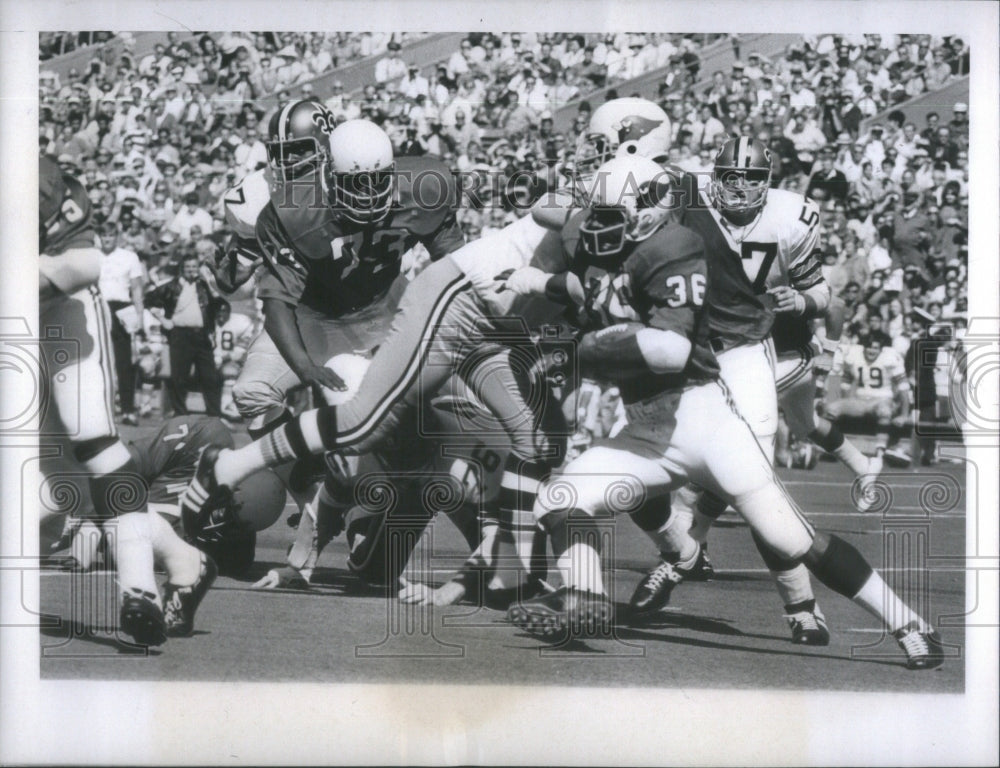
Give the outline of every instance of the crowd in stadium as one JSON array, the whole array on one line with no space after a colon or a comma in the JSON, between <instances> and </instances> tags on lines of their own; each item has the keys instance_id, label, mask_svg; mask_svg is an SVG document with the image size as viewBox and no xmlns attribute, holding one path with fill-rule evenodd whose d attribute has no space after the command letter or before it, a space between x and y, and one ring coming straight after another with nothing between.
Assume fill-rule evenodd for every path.
<instances>
[{"instance_id":1,"label":"crowd in stadium","mask_svg":"<svg viewBox=\"0 0 1000 768\"><path fill-rule=\"evenodd\" d=\"M264 144L269 117L280 103L301 97L322 100L339 119L366 117L381 125L393 140L397 155L437 154L457 172L481 174L493 193L464 199L459 220L469 240L509 223L572 168L573 150L592 110L608 99L634 94L631 81L654 70L663 72L654 97L671 118L674 141L668 161L686 170L711 172L715 153L729 133L742 133L766 141L772 152L775 185L806 193L823 206L821 256L827 283L849 306L848 338L865 331L882 331L905 357L915 340L944 328L963 328L967 315L968 105L959 102L917 121L907 116L906 101L968 73L969 49L960 38L923 35L805 36L773 56L753 51L736 37L666 34L471 34L440 61L416 63L408 54L420 34L262 33L171 33L149 53L136 57L131 34L94 33L85 39L59 32L42 36L40 149L86 184L104 239L139 256L144 290L171 280L186 256L210 262L226 237L222 200L227 189L267 161ZM376 56L374 81L350 93L337 78L317 89L312 79ZM94 52L87 65L58 77L44 60L87 46ZM706 45L731 45L737 58L727 70L704 71L701 58ZM569 107L577 113L571 126L561 127L557 113ZM947 354L938 362L943 387L947 377Z\"/></svg>"}]
</instances>

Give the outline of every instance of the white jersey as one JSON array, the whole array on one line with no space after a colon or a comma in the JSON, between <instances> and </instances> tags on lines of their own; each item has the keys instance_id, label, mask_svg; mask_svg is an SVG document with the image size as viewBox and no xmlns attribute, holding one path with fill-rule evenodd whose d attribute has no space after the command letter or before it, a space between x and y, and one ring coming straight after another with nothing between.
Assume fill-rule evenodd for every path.
<instances>
[{"instance_id":1,"label":"white jersey","mask_svg":"<svg viewBox=\"0 0 1000 768\"><path fill-rule=\"evenodd\" d=\"M240 183L226 191L223 198L226 224L239 239L252 241L256 240L255 229L258 216L270 200L269 184L265 175L265 169L261 169L246 176Z\"/></svg>"},{"instance_id":2,"label":"white jersey","mask_svg":"<svg viewBox=\"0 0 1000 768\"><path fill-rule=\"evenodd\" d=\"M760 292L773 287L790 286L802 292L823 281L821 265L812 255L818 245L820 234L820 211L816 203L800 194L780 189L769 189L762 212L746 226L740 227L734 225L712 206L706 189L702 188L700 193L702 199L732 253L739 256L739 262L747 278Z\"/></svg>"},{"instance_id":3,"label":"white jersey","mask_svg":"<svg viewBox=\"0 0 1000 768\"><path fill-rule=\"evenodd\" d=\"M863 345L852 345L842 350L838 350L834 364L834 372L840 375L843 381L852 383L854 387L854 397L891 398L896 390L905 383L906 375L903 360L896 351L890 348L883 348L875 360L869 363L865 357Z\"/></svg>"},{"instance_id":4,"label":"white jersey","mask_svg":"<svg viewBox=\"0 0 1000 768\"><path fill-rule=\"evenodd\" d=\"M216 326L212 338L216 363L220 364L228 360L239 362L245 357L246 351L255 334L255 323L249 316L239 313L233 313L223 326Z\"/></svg>"},{"instance_id":5,"label":"white jersey","mask_svg":"<svg viewBox=\"0 0 1000 768\"><path fill-rule=\"evenodd\" d=\"M538 297L518 296L509 291L496 292L496 278L503 273L531 265L549 272L557 273L565 270L565 261L561 233L546 228L536 223L529 214L499 230L470 243L447 255L470 279L479 295L498 316L512 315L524 317L530 326L537 325L545 314L549 318L564 310L559 306Z\"/></svg>"}]
</instances>

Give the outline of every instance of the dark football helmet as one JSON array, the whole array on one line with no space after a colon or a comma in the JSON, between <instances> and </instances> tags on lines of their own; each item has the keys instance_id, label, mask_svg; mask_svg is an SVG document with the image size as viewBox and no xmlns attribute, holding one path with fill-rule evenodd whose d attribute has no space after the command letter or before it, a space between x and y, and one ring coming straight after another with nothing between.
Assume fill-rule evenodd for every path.
<instances>
[{"instance_id":1,"label":"dark football helmet","mask_svg":"<svg viewBox=\"0 0 1000 768\"><path fill-rule=\"evenodd\" d=\"M330 159L329 138L336 126L336 120L332 112L320 102L311 99L285 103L270 119L266 148L268 160L272 173L279 182L290 180L321 169Z\"/></svg>"},{"instance_id":2,"label":"dark football helmet","mask_svg":"<svg viewBox=\"0 0 1000 768\"><path fill-rule=\"evenodd\" d=\"M764 206L772 175L771 153L764 143L746 136L739 136L726 141L716 157L710 191L714 206L729 219L738 224L748 223Z\"/></svg>"}]
</instances>

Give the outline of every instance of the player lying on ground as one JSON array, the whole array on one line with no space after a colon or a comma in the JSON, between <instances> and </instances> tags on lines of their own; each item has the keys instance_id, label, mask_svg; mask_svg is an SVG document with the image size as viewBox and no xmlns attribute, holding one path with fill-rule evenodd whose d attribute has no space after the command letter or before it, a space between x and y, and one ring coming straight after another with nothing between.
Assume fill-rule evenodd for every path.
<instances>
[{"instance_id":1,"label":"player lying on ground","mask_svg":"<svg viewBox=\"0 0 1000 768\"><path fill-rule=\"evenodd\" d=\"M644 158L618 158L601 167L588 210L573 217L562 230L571 272L551 277L549 283L576 286L568 293L581 299L581 320L604 328L587 332L578 350L582 367L619 382L630 423L606 446L592 448L543 485L536 499L535 514L549 533L566 584L553 594L519 602L508 611L508 618L519 627L547 637L610 627L613 605L605 592L601 572L598 519L692 481L733 505L768 549L787 562L802 561L826 586L851 599L876 616L897 639L912 669L934 668L943 662L943 649L935 631L896 596L853 546L836 535L817 534L774 476L771 459L733 404L709 344L709 323L704 309L706 266L704 241L694 231L671 220L670 185L660 167ZM580 287L604 283L617 295L614 302ZM676 532L686 538L686 528Z\"/></svg>"},{"instance_id":2,"label":"player lying on ground","mask_svg":"<svg viewBox=\"0 0 1000 768\"><path fill-rule=\"evenodd\" d=\"M200 415L183 415L166 420L158 431L131 440L125 444L138 473L147 488L149 514L161 515L175 531L181 532L178 498L193 476L196 464L202 450L208 446L233 448L232 432L216 417ZM286 494L280 480L269 470L247 478L234 495L231 513L225 517L231 521L227 526L207 530L191 543L210 556L217 565L220 574L239 577L244 575L254 561L257 531L267 528L278 518L285 506ZM66 539L72 538L72 562L66 565L86 571L97 566L96 555L102 543L103 528L101 519L85 512L68 522ZM113 556L113 548L107 554Z\"/></svg>"},{"instance_id":3,"label":"player lying on ground","mask_svg":"<svg viewBox=\"0 0 1000 768\"><path fill-rule=\"evenodd\" d=\"M146 490L133 458L119 439L114 420L114 374L111 366L110 313L97 288L101 255L95 247L95 236L91 224L91 203L82 184L60 170L54 161L42 156L39 166L39 288L41 345L48 377L42 385L73 445L74 458L90 473L89 485L96 518L116 529L116 559L121 590L120 628L142 645L161 645L170 636L190 635L197 606L216 576L213 560L180 539L163 519L147 512ZM169 575L162 598L153 573L154 559L162 563Z\"/></svg>"}]
</instances>

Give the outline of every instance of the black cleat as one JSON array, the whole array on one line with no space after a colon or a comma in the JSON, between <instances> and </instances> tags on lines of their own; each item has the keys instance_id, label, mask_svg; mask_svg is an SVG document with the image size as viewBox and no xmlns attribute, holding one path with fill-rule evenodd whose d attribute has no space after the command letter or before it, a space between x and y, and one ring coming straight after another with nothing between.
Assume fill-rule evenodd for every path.
<instances>
[{"instance_id":1,"label":"black cleat","mask_svg":"<svg viewBox=\"0 0 1000 768\"><path fill-rule=\"evenodd\" d=\"M907 669L914 670L934 669L942 665L945 657L944 648L939 635L930 627L923 633L915 620L892 634L906 654L907 660Z\"/></svg>"},{"instance_id":2,"label":"black cleat","mask_svg":"<svg viewBox=\"0 0 1000 768\"><path fill-rule=\"evenodd\" d=\"M194 476L182 494L179 503L184 534L190 540L198 540L208 527L218 527L223 521L214 518L211 512L228 507L232 497L232 491L226 486L219 485L215 480L214 467L222 448L209 446L203 449L197 464Z\"/></svg>"},{"instance_id":3,"label":"black cleat","mask_svg":"<svg viewBox=\"0 0 1000 768\"><path fill-rule=\"evenodd\" d=\"M127 593L122 596L122 604L120 612L120 630L133 637L136 644L147 646L158 646L163 644L167 638L164 613L148 593L137 594Z\"/></svg>"},{"instance_id":4,"label":"black cleat","mask_svg":"<svg viewBox=\"0 0 1000 768\"><path fill-rule=\"evenodd\" d=\"M714 578L715 574L714 568L707 551L708 547L707 543L700 543L698 558L689 571L683 571L684 581L692 581L705 582L710 581Z\"/></svg>"},{"instance_id":5,"label":"black cleat","mask_svg":"<svg viewBox=\"0 0 1000 768\"><path fill-rule=\"evenodd\" d=\"M802 611L784 616L791 630L793 643L812 646L827 646L830 641L830 635L824 616L817 605L811 611Z\"/></svg>"},{"instance_id":6,"label":"black cleat","mask_svg":"<svg viewBox=\"0 0 1000 768\"><path fill-rule=\"evenodd\" d=\"M687 572L662 559L659 564L647 573L635 589L629 603L629 608L632 615L643 615L653 613L665 607L669 602L672 590L687 577Z\"/></svg>"},{"instance_id":7,"label":"black cleat","mask_svg":"<svg viewBox=\"0 0 1000 768\"><path fill-rule=\"evenodd\" d=\"M192 633L194 626L194 617L200 603L218 575L216 564L207 554L201 552L201 564L199 576L193 585L182 587L167 583L165 587L164 613L166 626L166 634L170 637L186 637Z\"/></svg>"},{"instance_id":8,"label":"black cleat","mask_svg":"<svg viewBox=\"0 0 1000 768\"><path fill-rule=\"evenodd\" d=\"M570 636L601 636L610 634L613 618L613 605L608 595L582 591L575 588L561 587L553 592L536 598L515 603L507 610L507 619L516 626L532 634L551 639L560 637L568 632Z\"/></svg>"}]
</instances>

